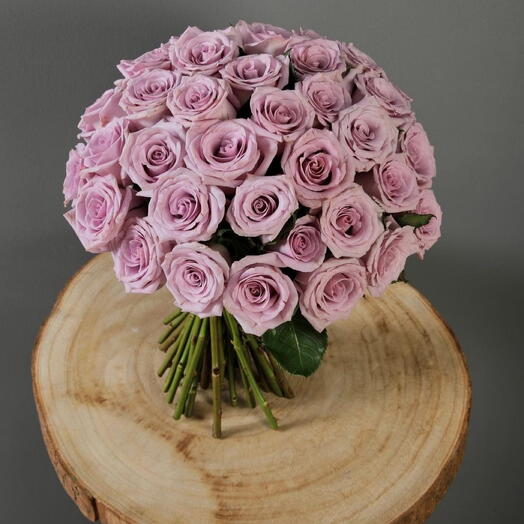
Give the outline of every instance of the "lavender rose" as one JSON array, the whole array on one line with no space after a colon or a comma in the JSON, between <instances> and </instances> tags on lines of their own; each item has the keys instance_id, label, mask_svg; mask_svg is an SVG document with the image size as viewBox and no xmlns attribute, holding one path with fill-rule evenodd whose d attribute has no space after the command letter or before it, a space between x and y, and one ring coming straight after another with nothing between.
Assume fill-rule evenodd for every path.
<instances>
[{"instance_id":1,"label":"lavender rose","mask_svg":"<svg viewBox=\"0 0 524 524\"><path fill-rule=\"evenodd\" d=\"M433 147L430 143L425 131L420 123L415 123L407 129L400 142L400 149L406 153L408 161L417 174L417 179L420 187L425 188L431 187L432 183L432 179L436 173L436 168Z\"/></svg>"},{"instance_id":2,"label":"lavender rose","mask_svg":"<svg viewBox=\"0 0 524 524\"><path fill-rule=\"evenodd\" d=\"M239 51L237 42L234 33L226 31L214 31L204 32L196 27L188 27L171 46L170 55L174 68L188 74L193 74L199 72L208 75L214 75L226 64L238 56Z\"/></svg>"},{"instance_id":3,"label":"lavender rose","mask_svg":"<svg viewBox=\"0 0 524 524\"><path fill-rule=\"evenodd\" d=\"M420 214L431 214L433 216L426 225L416 228L414 232L418 240L419 246L418 254L420 259L423 259L424 253L432 247L440 237L441 231L442 215L442 211L432 190L422 190L419 201L413 212Z\"/></svg>"},{"instance_id":4,"label":"lavender rose","mask_svg":"<svg viewBox=\"0 0 524 524\"><path fill-rule=\"evenodd\" d=\"M172 66L169 53L171 42L161 44L158 48L157 48L147 52L132 60L121 60L117 67L124 77L129 78L137 76L145 71L156 69L161 69L170 70Z\"/></svg>"},{"instance_id":5,"label":"lavender rose","mask_svg":"<svg viewBox=\"0 0 524 524\"><path fill-rule=\"evenodd\" d=\"M347 64L351 67L355 68L359 68L362 70L376 70L380 69L374 60L368 55L359 49L352 43L348 43L346 44L342 44L342 52L345 60Z\"/></svg>"},{"instance_id":6,"label":"lavender rose","mask_svg":"<svg viewBox=\"0 0 524 524\"><path fill-rule=\"evenodd\" d=\"M297 139L306 130L312 127L314 122L315 114L312 107L307 103L306 99L295 90L281 90L277 88L267 87L260 87L255 90L251 98L250 103L253 121L269 132L280 137L286 141L292 141Z\"/></svg>"},{"instance_id":7,"label":"lavender rose","mask_svg":"<svg viewBox=\"0 0 524 524\"><path fill-rule=\"evenodd\" d=\"M261 175L265 174L277 151L277 143L274 136L257 126L253 122L243 119L235 119L226 121L210 122L196 124L189 128L186 141L187 153L186 164L189 168L202 175L206 183L231 188L238 186L248 174Z\"/></svg>"},{"instance_id":8,"label":"lavender rose","mask_svg":"<svg viewBox=\"0 0 524 524\"><path fill-rule=\"evenodd\" d=\"M76 233L85 249L90 252L98 253L111 250L111 243L118 235L122 228L129 210L137 204L134 192L131 188L120 188L115 177L111 176L94 176L82 186L72 209L66 212L64 216Z\"/></svg>"},{"instance_id":9,"label":"lavender rose","mask_svg":"<svg viewBox=\"0 0 524 524\"><path fill-rule=\"evenodd\" d=\"M130 134L127 139L120 158L120 162L124 171L134 183L138 185L142 190L155 185L161 176L173 173L177 169L184 166L185 148L185 134L181 126L173 122L162 121L152 126Z\"/></svg>"},{"instance_id":10,"label":"lavender rose","mask_svg":"<svg viewBox=\"0 0 524 524\"><path fill-rule=\"evenodd\" d=\"M236 116L235 106L239 103L234 97L229 86L224 80L200 74L189 77L184 77L178 86L171 91L167 99L167 106L173 116L174 120L186 126L198 120L213 119L227 120Z\"/></svg>"},{"instance_id":11,"label":"lavender rose","mask_svg":"<svg viewBox=\"0 0 524 524\"><path fill-rule=\"evenodd\" d=\"M161 242L157 234L147 218L140 214L131 214L127 219L112 251L115 272L117 279L123 283L126 292L137 293L152 293L161 287L166 282L161 265L165 255L169 248L169 244Z\"/></svg>"},{"instance_id":12,"label":"lavender rose","mask_svg":"<svg viewBox=\"0 0 524 524\"><path fill-rule=\"evenodd\" d=\"M417 252L418 246L416 237L411 226L399 227L391 218L387 222L386 231L383 232L371 248L364 259L366 266L368 278L368 287L369 291L372 296L380 296L391 282L397 279L404 268L407 257Z\"/></svg>"},{"instance_id":13,"label":"lavender rose","mask_svg":"<svg viewBox=\"0 0 524 524\"><path fill-rule=\"evenodd\" d=\"M297 282L300 292L300 298L299 302L302 315L307 319L316 330L320 332L335 320L346 317L364 294L367 286L365 267L358 259L328 259L319 268L310 273L298 273Z\"/></svg>"},{"instance_id":14,"label":"lavender rose","mask_svg":"<svg viewBox=\"0 0 524 524\"><path fill-rule=\"evenodd\" d=\"M383 162L386 158L396 151L398 135L397 129L393 121L382 107L371 97L367 97L340 113L340 119L333 124L333 130L340 140L347 145L354 160L357 171L366 171L372 168L375 164Z\"/></svg>"},{"instance_id":15,"label":"lavender rose","mask_svg":"<svg viewBox=\"0 0 524 524\"><path fill-rule=\"evenodd\" d=\"M321 38L310 39L302 36L298 36L293 38L288 42L286 50L289 51L289 56L296 75L301 79L305 76L323 72L337 71L344 72L344 65L340 46L338 42Z\"/></svg>"},{"instance_id":16,"label":"lavender rose","mask_svg":"<svg viewBox=\"0 0 524 524\"><path fill-rule=\"evenodd\" d=\"M69 153L68 159L66 163L66 173L63 185L64 205L67 205L71 201L76 199L82 179L81 172L85 167L83 160L83 152L85 148L85 144L79 142Z\"/></svg>"},{"instance_id":17,"label":"lavender rose","mask_svg":"<svg viewBox=\"0 0 524 524\"><path fill-rule=\"evenodd\" d=\"M298 83L296 89L304 96L315 111L318 123L322 126L327 127L336 120L337 120L340 112L351 105L351 98L349 92L343 83L340 73L320 73L306 77L302 82Z\"/></svg>"},{"instance_id":18,"label":"lavender rose","mask_svg":"<svg viewBox=\"0 0 524 524\"><path fill-rule=\"evenodd\" d=\"M241 45L246 54L262 53L266 53L274 55L278 55L283 53L288 41L293 34L286 29L268 24L260 23L255 23L249 24L244 21L240 21L235 25L235 29L239 35L241 40Z\"/></svg>"},{"instance_id":19,"label":"lavender rose","mask_svg":"<svg viewBox=\"0 0 524 524\"><path fill-rule=\"evenodd\" d=\"M324 200L330 198L335 194L352 183L354 178L354 170L349 161L348 153L341 145L337 138L330 130L310 129L305 133L291 146L286 147L282 160L283 170L292 179L299 202L304 205L313 208L320 207Z\"/></svg>"},{"instance_id":20,"label":"lavender rose","mask_svg":"<svg viewBox=\"0 0 524 524\"><path fill-rule=\"evenodd\" d=\"M223 294L229 275L229 267L227 261L218 251L200 243L191 242L175 246L169 254L167 254L163 263L163 268L166 275L168 289L173 295L175 305L184 311L196 314L202 317L221 316L223 308Z\"/></svg>"},{"instance_id":21,"label":"lavender rose","mask_svg":"<svg viewBox=\"0 0 524 524\"><path fill-rule=\"evenodd\" d=\"M228 209L226 217L236 235L254 237L261 235L263 242L269 242L275 239L284 225L298 207L298 203L290 180L282 175L268 177L250 176L238 187Z\"/></svg>"},{"instance_id":22,"label":"lavender rose","mask_svg":"<svg viewBox=\"0 0 524 524\"><path fill-rule=\"evenodd\" d=\"M185 168L179 168L171 174L163 176L153 188L142 192L141 195L150 197L149 208L149 216L162 241L172 240L178 243L193 241L206 241L211 238L223 218L225 210L225 195L219 188L212 186L206 186L201 176Z\"/></svg>"},{"instance_id":23,"label":"lavender rose","mask_svg":"<svg viewBox=\"0 0 524 524\"><path fill-rule=\"evenodd\" d=\"M277 266L281 263L276 253L267 253L259 256L249 256L233 263L230 272L230 278L224 296L224 306L237 320L245 332L259 336L269 329L275 328L284 322L291 320L295 308L298 302L298 296L296 288L290 278L282 273Z\"/></svg>"},{"instance_id":24,"label":"lavender rose","mask_svg":"<svg viewBox=\"0 0 524 524\"><path fill-rule=\"evenodd\" d=\"M365 193L361 186L354 184L323 203L322 212L320 222L322 238L335 257L362 257L368 250L383 230L380 210L373 200Z\"/></svg>"},{"instance_id":25,"label":"lavender rose","mask_svg":"<svg viewBox=\"0 0 524 524\"><path fill-rule=\"evenodd\" d=\"M298 218L286 239L279 243L276 249L283 266L302 272L308 272L312 271L321 265L324 260L326 252L326 246L321 238L319 222L317 218L309 215Z\"/></svg>"}]
</instances>

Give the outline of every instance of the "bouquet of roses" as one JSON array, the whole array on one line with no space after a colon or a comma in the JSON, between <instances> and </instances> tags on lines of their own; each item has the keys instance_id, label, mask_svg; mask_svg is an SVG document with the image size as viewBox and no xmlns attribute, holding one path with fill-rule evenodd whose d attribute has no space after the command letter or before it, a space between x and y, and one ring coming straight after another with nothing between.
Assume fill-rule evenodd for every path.
<instances>
[{"instance_id":1,"label":"bouquet of roses","mask_svg":"<svg viewBox=\"0 0 524 524\"><path fill-rule=\"evenodd\" d=\"M166 284L177 309L163 321L168 326L158 342L166 357L159 371L170 403L176 401L174 417L191 416L197 389L213 387L213 436L220 436L222 386L227 382L231 404L237 404L237 381L244 386L246 402L260 405L273 428L277 425L263 392L292 397L284 371L308 377L319 365L327 345L326 327L335 320L346 317L367 291L376 297L402 273L407 256L417 253L421 258L440 236L441 210L430 187L436 170L433 149L422 126L416 120L407 95L393 85L379 65L352 44L329 40L309 30L289 31L278 27L242 21L226 29L206 32L194 27L134 60L124 60L117 66L123 76L85 111L79 124L81 142L70 152L64 185L65 202L72 205L65 215L87 251L113 253L115 274L129 293L152 293Z\"/></svg>"}]
</instances>

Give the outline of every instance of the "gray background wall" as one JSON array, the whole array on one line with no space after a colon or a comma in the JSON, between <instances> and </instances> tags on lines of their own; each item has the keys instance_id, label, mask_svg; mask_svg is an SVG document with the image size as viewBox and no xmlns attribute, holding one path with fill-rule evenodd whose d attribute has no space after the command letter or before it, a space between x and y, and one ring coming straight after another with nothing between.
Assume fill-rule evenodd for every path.
<instances>
[{"instance_id":1,"label":"gray background wall","mask_svg":"<svg viewBox=\"0 0 524 524\"><path fill-rule=\"evenodd\" d=\"M310 27L333 38L353 41L383 65L393 80L415 99L414 107L436 147L438 172L435 188L445 212L444 237L423 263L410 262L408 275L413 284L424 292L454 328L467 356L473 382L473 411L465 462L449 492L430 519L431 524L517 522L522 494L522 390L524 349L521 336L524 293L522 211L524 193L523 130L523 40L524 1L445 0L431 1L332 1L124 0L0 0L0 152L2 189L0 193L0 309L1 313L0 390L0 489L3 522L30 523L79 523L84 521L57 481L42 443L32 398L30 376L30 353L36 333L64 282L88 257L61 216L61 188L67 152L74 142L79 115L118 75L114 67L121 57L134 57L193 24L209 30L240 19L265 21L288 27Z\"/></svg>"}]
</instances>

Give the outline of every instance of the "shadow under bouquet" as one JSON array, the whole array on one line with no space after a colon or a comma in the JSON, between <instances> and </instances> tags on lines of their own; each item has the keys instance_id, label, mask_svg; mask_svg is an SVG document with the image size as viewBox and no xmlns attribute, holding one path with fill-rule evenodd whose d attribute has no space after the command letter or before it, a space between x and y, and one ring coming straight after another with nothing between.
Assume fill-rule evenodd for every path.
<instances>
[{"instance_id":1,"label":"shadow under bouquet","mask_svg":"<svg viewBox=\"0 0 524 524\"><path fill-rule=\"evenodd\" d=\"M309 376L319 367L328 343L326 327L334 320L347 316L366 292L378 297L390 283L400 278L408 255L421 256L439 239L442 213L431 189L435 168L433 149L411 108L411 99L391 83L383 69L354 45L324 38L310 30L290 31L267 24L240 22L223 30L205 31L189 26L183 34L133 60L122 60L118 66L122 77L83 112L79 125L81 142L69 153L64 184L65 203L72 205L65 215L86 250L95 253L112 251L116 276L130 293L152 293L166 284L176 307L163 321L166 326L158 341L165 358L158 372L169 403L174 403L174 418L191 417L198 388L213 389L213 436L221 437L221 404L226 391L232 406L242 401L262 409L272 429L278 427L267 400L268 393L289 398L293 396L285 373Z\"/></svg>"}]
</instances>

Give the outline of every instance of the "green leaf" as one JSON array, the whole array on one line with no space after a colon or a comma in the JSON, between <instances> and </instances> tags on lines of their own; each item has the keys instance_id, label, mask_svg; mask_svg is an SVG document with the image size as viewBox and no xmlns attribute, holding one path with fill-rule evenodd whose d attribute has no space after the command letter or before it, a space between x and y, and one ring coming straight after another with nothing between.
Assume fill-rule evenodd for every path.
<instances>
[{"instance_id":1,"label":"green leaf","mask_svg":"<svg viewBox=\"0 0 524 524\"><path fill-rule=\"evenodd\" d=\"M319 334L313 327L298 311L291 320L273 329L266 331L262 337L263 343L284 369L290 373L307 377L311 375L319 366L327 346L328 339L326 329Z\"/></svg>"},{"instance_id":2,"label":"green leaf","mask_svg":"<svg viewBox=\"0 0 524 524\"><path fill-rule=\"evenodd\" d=\"M397 222L401 226L411 226L417 228L428 224L431 219L435 215L429 214L420 214L408 212L394 216Z\"/></svg>"}]
</instances>

